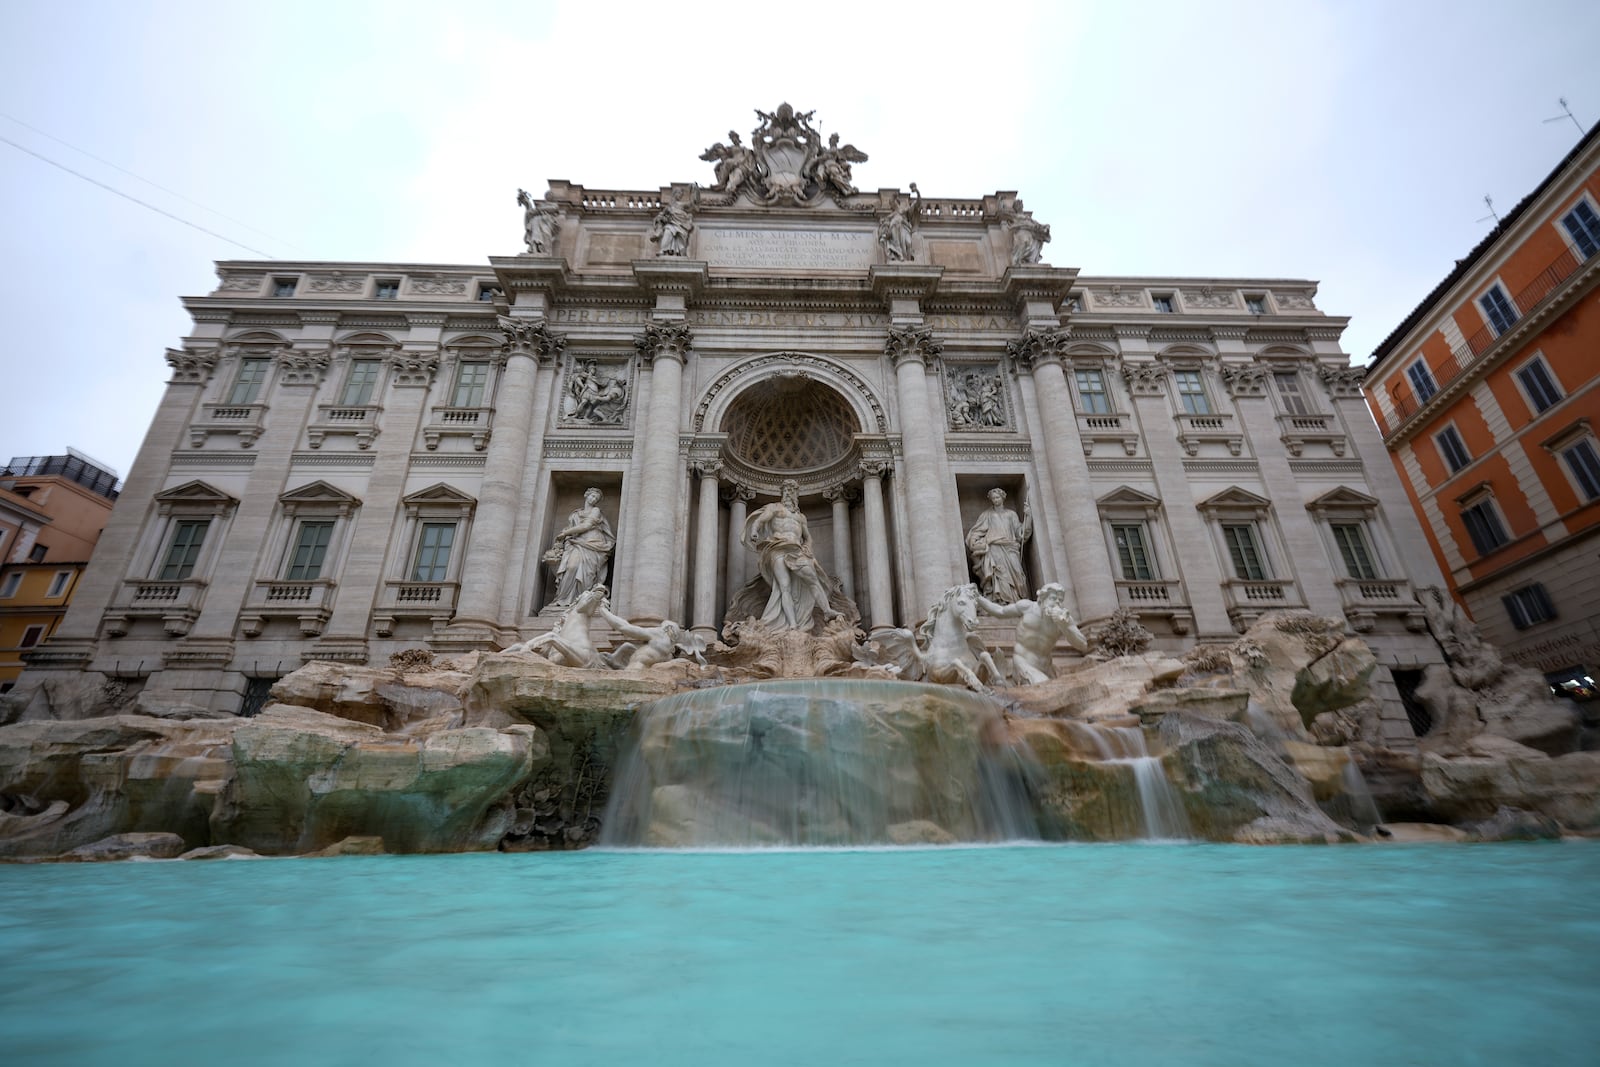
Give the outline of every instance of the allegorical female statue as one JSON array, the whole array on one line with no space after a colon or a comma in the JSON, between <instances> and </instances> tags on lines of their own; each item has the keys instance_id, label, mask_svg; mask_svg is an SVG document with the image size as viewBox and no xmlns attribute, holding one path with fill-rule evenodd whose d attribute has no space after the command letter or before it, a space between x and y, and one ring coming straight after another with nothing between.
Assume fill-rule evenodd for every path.
<instances>
[{"instance_id":1,"label":"allegorical female statue","mask_svg":"<svg viewBox=\"0 0 1600 1067\"><path fill-rule=\"evenodd\" d=\"M551 547L544 556L544 561L556 568L556 598L550 606L564 607L573 603L579 595L605 581L608 563L616 542L608 522L598 506L602 494L596 487L585 490L583 506L571 513L564 528L556 534Z\"/></svg>"},{"instance_id":2,"label":"allegorical female statue","mask_svg":"<svg viewBox=\"0 0 1600 1067\"><path fill-rule=\"evenodd\" d=\"M989 599L1000 604L1013 604L1027 595L1027 582L1022 563L1022 549L1032 532L1032 516L1026 504L1020 521L1015 512L1005 506L1006 493L995 487L987 494L992 506L981 514L966 535L966 544L983 592Z\"/></svg>"}]
</instances>

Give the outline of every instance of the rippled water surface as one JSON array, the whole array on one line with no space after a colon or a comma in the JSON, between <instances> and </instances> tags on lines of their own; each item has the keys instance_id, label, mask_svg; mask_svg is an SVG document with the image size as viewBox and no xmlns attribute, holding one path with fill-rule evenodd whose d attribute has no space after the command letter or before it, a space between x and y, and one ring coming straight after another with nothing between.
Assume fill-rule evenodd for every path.
<instances>
[{"instance_id":1,"label":"rippled water surface","mask_svg":"<svg viewBox=\"0 0 1600 1067\"><path fill-rule=\"evenodd\" d=\"M832 852L682 853L634 852L0 867L0 1060L8 1064L1177 1064L1593 1064L1600 1056L1600 841L1520 845L1293 848L1128 845Z\"/></svg>"}]
</instances>

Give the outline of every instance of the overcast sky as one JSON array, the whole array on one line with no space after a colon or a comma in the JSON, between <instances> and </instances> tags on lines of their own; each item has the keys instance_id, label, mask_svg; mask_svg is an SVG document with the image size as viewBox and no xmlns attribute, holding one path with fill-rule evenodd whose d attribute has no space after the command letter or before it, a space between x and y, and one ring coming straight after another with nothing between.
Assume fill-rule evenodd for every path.
<instances>
[{"instance_id":1,"label":"overcast sky","mask_svg":"<svg viewBox=\"0 0 1600 1067\"><path fill-rule=\"evenodd\" d=\"M1013 188L1054 234L1045 261L1089 273L1314 278L1326 313L1352 317L1343 345L1358 363L1492 226L1482 195L1506 211L1532 189L1581 136L1556 103L1563 95L1586 128L1600 117L1600 5L1593 0L1504 2L960 4L416 4L403 2L135 3L5 0L0 6L0 137L247 247L197 231L0 142L5 367L0 458L81 449L126 474L168 377L163 354L189 331L179 298L214 288L213 260L263 258L471 263L523 251L515 190L562 177L592 188L654 189L673 181L713 181L698 153L785 99L872 157L854 171L862 189L917 184L930 197L971 197Z\"/></svg>"}]
</instances>

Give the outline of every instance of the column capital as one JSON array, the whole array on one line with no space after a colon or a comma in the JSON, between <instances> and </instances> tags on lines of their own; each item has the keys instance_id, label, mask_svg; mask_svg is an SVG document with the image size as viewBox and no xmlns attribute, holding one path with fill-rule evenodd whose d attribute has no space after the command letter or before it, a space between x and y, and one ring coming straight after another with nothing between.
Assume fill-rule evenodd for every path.
<instances>
[{"instance_id":1,"label":"column capital","mask_svg":"<svg viewBox=\"0 0 1600 1067\"><path fill-rule=\"evenodd\" d=\"M279 350L274 357L279 367L279 385L320 385L332 359L327 351L314 351L290 349Z\"/></svg>"},{"instance_id":2,"label":"column capital","mask_svg":"<svg viewBox=\"0 0 1600 1067\"><path fill-rule=\"evenodd\" d=\"M1366 367L1319 365L1317 369L1320 377L1327 387L1331 395L1337 399L1350 398L1362 399L1362 388L1367 372Z\"/></svg>"},{"instance_id":3,"label":"column capital","mask_svg":"<svg viewBox=\"0 0 1600 1067\"><path fill-rule=\"evenodd\" d=\"M731 503L737 501L747 503L755 498L756 494L754 489L740 482L728 482L720 490L721 498Z\"/></svg>"},{"instance_id":4,"label":"column capital","mask_svg":"<svg viewBox=\"0 0 1600 1067\"><path fill-rule=\"evenodd\" d=\"M843 501L847 503L851 502L859 496L859 492L852 484L842 482L836 485L830 486L821 491L824 498L832 502Z\"/></svg>"},{"instance_id":5,"label":"column capital","mask_svg":"<svg viewBox=\"0 0 1600 1067\"><path fill-rule=\"evenodd\" d=\"M886 459L876 458L874 459L863 459L858 468L858 474L863 479L878 479L891 470L893 465Z\"/></svg>"},{"instance_id":6,"label":"column capital","mask_svg":"<svg viewBox=\"0 0 1600 1067\"><path fill-rule=\"evenodd\" d=\"M692 330L686 325L679 323L651 323L646 324L643 332L635 336L634 343L644 362L652 364L658 357L665 356L684 364L693 340Z\"/></svg>"},{"instance_id":7,"label":"column capital","mask_svg":"<svg viewBox=\"0 0 1600 1067\"><path fill-rule=\"evenodd\" d=\"M167 349L165 358L173 372L172 383L203 384L209 379L218 361L218 352L215 348L203 351Z\"/></svg>"},{"instance_id":8,"label":"column capital","mask_svg":"<svg viewBox=\"0 0 1600 1067\"><path fill-rule=\"evenodd\" d=\"M689 468L698 476L703 479L716 479L723 470L723 464L720 458L712 457L705 457L692 460Z\"/></svg>"},{"instance_id":9,"label":"column capital","mask_svg":"<svg viewBox=\"0 0 1600 1067\"><path fill-rule=\"evenodd\" d=\"M939 355L943 349L943 342L937 338L929 326L903 326L889 328L885 344L885 351L894 367L898 368L902 362L911 361L927 364L930 359Z\"/></svg>"},{"instance_id":10,"label":"column capital","mask_svg":"<svg viewBox=\"0 0 1600 1067\"><path fill-rule=\"evenodd\" d=\"M1069 328L1040 329L1026 328L1021 338L1007 342L1007 353L1029 370L1052 362L1058 365L1063 362L1065 349L1070 340L1071 334Z\"/></svg>"},{"instance_id":11,"label":"column capital","mask_svg":"<svg viewBox=\"0 0 1600 1067\"><path fill-rule=\"evenodd\" d=\"M566 343L566 335L551 331L543 320L530 320L499 316L499 326L505 337L505 351L507 355L527 355L537 362L543 359L553 362L563 353Z\"/></svg>"},{"instance_id":12,"label":"column capital","mask_svg":"<svg viewBox=\"0 0 1600 1067\"><path fill-rule=\"evenodd\" d=\"M1158 396L1164 394L1167 369L1164 365L1153 362L1144 362L1136 363L1124 362L1121 367L1122 376L1134 396Z\"/></svg>"},{"instance_id":13,"label":"column capital","mask_svg":"<svg viewBox=\"0 0 1600 1067\"><path fill-rule=\"evenodd\" d=\"M397 387L427 387L431 385L440 363L439 356L434 353L391 353L387 360L391 368L393 384Z\"/></svg>"},{"instance_id":14,"label":"column capital","mask_svg":"<svg viewBox=\"0 0 1600 1067\"><path fill-rule=\"evenodd\" d=\"M1266 381L1271 369L1263 364L1253 362L1241 364L1223 364L1219 369L1218 373L1230 396L1234 398L1258 398L1266 396Z\"/></svg>"}]
</instances>

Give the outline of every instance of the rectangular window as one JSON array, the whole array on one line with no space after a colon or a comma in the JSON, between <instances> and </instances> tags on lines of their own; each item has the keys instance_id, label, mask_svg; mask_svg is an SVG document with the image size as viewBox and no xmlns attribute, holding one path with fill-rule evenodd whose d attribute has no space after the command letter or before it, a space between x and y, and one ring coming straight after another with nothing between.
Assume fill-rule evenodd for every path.
<instances>
[{"instance_id":1,"label":"rectangular window","mask_svg":"<svg viewBox=\"0 0 1600 1067\"><path fill-rule=\"evenodd\" d=\"M1298 373L1293 371L1280 371L1273 374L1277 391L1285 413L1291 415L1310 415L1310 409L1302 389Z\"/></svg>"},{"instance_id":2,"label":"rectangular window","mask_svg":"<svg viewBox=\"0 0 1600 1067\"><path fill-rule=\"evenodd\" d=\"M1236 578L1244 580L1264 580L1268 577L1254 524L1225 524L1222 528Z\"/></svg>"},{"instance_id":3,"label":"rectangular window","mask_svg":"<svg viewBox=\"0 0 1600 1067\"><path fill-rule=\"evenodd\" d=\"M29 560L33 562L40 562L44 560L48 551L48 546L41 543L35 543L30 550L29 555Z\"/></svg>"},{"instance_id":4,"label":"rectangular window","mask_svg":"<svg viewBox=\"0 0 1600 1067\"><path fill-rule=\"evenodd\" d=\"M1174 313L1175 309L1173 299L1171 295L1152 295L1152 301L1155 311L1159 313Z\"/></svg>"},{"instance_id":5,"label":"rectangular window","mask_svg":"<svg viewBox=\"0 0 1600 1067\"><path fill-rule=\"evenodd\" d=\"M1594 500L1600 497L1600 453L1593 438L1586 438L1561 452L1586 500Z\"/></svg>"},{"instance_id":6,"label":"rectangular window","mask_svg":"<svg viewBox=\"0 0 1600 1067\"><path fill-rule=\"evenodd\" d=\"M479 302L492 303L495 299L501 295L503 291L498 286L484 285L480 285L477 298Z\"/></svg>"},{"instance_id":7,"label":"rectangular window","mask_svg":"<svg viewBox=\"0 0 1600 1067\"><path fill-rule=\"evenodd\" d=\"M1259 315L1263 315L1267 313L1266 300L1264 296L1247 296L1245 299L1247 310L1252 314Z\"/></svg>"},{"instance_id":8,"label":"rectangular window","mask_svg":"<svg viewBox=\"0 0 1600 1067\"><path fill-rule=\"evenodd\" d=\"M41 625L31 625L25 628L18 647L24 649L34 647L42 640L45 626Z\"/></svg>"},{"instance_id":9,"label":"rectangular window","mask_svg":"<svg viewBox=\"0 0 1600 1067\"><path fill-rule=\"evenodd\" d=\"M1112 530L1123 579L1136 581L1153 580L1156 574L1146 542L1145 531L1143 525L1113 525Z\"/></svg>"},{"instance_id":10,"label":"rectangular window","mask_svg":"<svg viewBox=\"0 0 1600 1067\"><path fill-rule=\"evenodd\" d=\"M1588 202L1580 202L1562 218L1562 224L1572 239L1576 247L1584 258L1592 257L1600 248L1600 216Z\"/></svg>"},{"instance_id":11,"label":"rectangular window","mask_svg":"<svg viewBox=\"0 0 1600 1067\"><path fill-rule=\"evenodd\" d=\"M482 407L490 368L487 362L463 362L458 369L452 400L452 407Z\"/></svg>"},{"instance_id":12,"label":"rectangular window","mask_svg":"<svg viewBox=\"0 0 1600 1067\"><path fill-rule=\"evenodd\" d=\"M1486 556L1508 543L1510 539L1491 500L1486 499L1462 510L1462 519L1469 536L1480 556Z\"/></svg>"},{"instance_id":13,"label":"rectangular window","mask_svg":"<svg viewBox=\"0 0 1600 1067\"><path fill-rule=\"evenodd\" d=\"M1174 371L1174 379L1182 407L1185 412L1192 415L1207 415L1212 413L1208 398L1206 394L1200 372L1191 370Z\"/></svg>"},{"instance_id":14,"label":"rectangular window","mask_svg":"<svg viewBox=\"0 0 1600 1067\"><path fill-rule=\"evenodd\" d=\"M239 372L228 398L228 403L238 405L255 403L267 375L270 361L266 359L256 359L248 358L241 361Z\"/></svg>"},{"instance_id":15,"label":"rectangular window","mask_svg":"<svg viewBox=\"0 0 1600 1067\"><path fill-rule=\"evenodd\" d=\"M20 585L22 577L21 571L8 574L0 585L0 598L9 598L14 597Z\"/></svg>"},{"instance_id":16,"label":"rectangular window","mask_svg":"<svg viewBox=\"0 0 1600 1067\"><path fill-rule=\"evenodd\" d=\"M441 582L445 580L456 527L455 523L423 523L417 547L415 563L411 580L425 582Z\"/></svg>"},{"instance_id":17,"label":"rectangular window","mask_svg":"<svg viewBox=\"0 0 1600 1067\"><path fill-rule=\"evenodd\" d=\"M1554 619L1556 615L1553 605L1544 587L1538 582L1510 592L1502 600L1514 627L1520 631L1534 625Z\"/></svg>"},{"instance_id":18,"label":"rectangular window","mask_svg":"<svg viewBox=\"0 0 1600 1067\"><path fill-rule=\"evenodd\" d=\"M54 575L45 595L48 599L63 596L72 576L72 571L60 571Z\"/></svg>"},{"instance_id":19,"label":"rectangular window","mask_svg":"<svg viewBox=\"0 0 1600 1067\"><path fill-rule=\"evenodd\" d=\"M1459 434L1454 426L1447 426L1434 437L1436 447L1451 473L1458 472L1470 462L1471 458Z\"/></svg>"},{"instance_id":20,"label":"rectangular window","mask_svg":"<svg viewBox=\"0 0 1600 1067\"><path fill-rule=\"evenodd\" d=\"M400 279L378 279L375 284L375 298L381 300L398 300Z\"/></svg>"},{"instance_id":21,"label":"rectangular window","mask_svg":"<svg viewBox=\"0 0 1600 1067\"><path fill-rule=\"evenodd\" d=\"M1430 369L1425 362L1419 359L1407 367L1407 375L1411 382L1415 391L1419 402L1425 402L1437 393L1438 389Z\"/></svg>"},{"instance_id":22,"label":"rectangular window","mask_svg":"<svg viewBox=\"0 0 1600 1067\"><path fill-rule=\"evenodd\" d=\"M183 520L176 524L171 542L157 577L162 581L177 581L189 578L192 574L207 532L210 520Z\"/></svg>"},{"instance_id":23,"label":"rectangular window","mask_svg":"<svg viewBox=\"0 0 1600 1067\"><path fill-rule=\"evenodd\" d=\"M1070 313L1082 312L1083 308L1082 297L1077 294L1072 294L1068 297L1066 309Z\"/></svg>"},{"instance_id":24,"label":"rectangular window","mask_svg":"<svg viewBox=\"0 0 1600 1067\"><path fill-rule=\"evenodd\" d=\"M1495 284L1478 301L1485 316L1497 335L1502 334L1513 325L1519 316L1500 284Z\"/></svg>"},{"instance_id":25,"label":"rectangular window","mask_svg":"<svg viewBox=\"0 0 1600 1067\"><path fill-rule=\"evenodd\" d=\"M279 298L294 297L297 287L297 278L275 278L273 282L273 296Z\"/></svg>"},{"instance_id":26,"label":"rectangular window","mask_svg":"<svg viewBox=\"0 0 1600 1067\"><path fill-rule=\"evenodd\" d=\"M1331 529L1348 576L1355 579L1376 579L1378 575L1364 530L1360 524L1332 524Z\"/></svg>"},{"instance_id":27,"label":"rectangular window","mask_svg":"<svg viewBox=\"0 0 1600 1067\"><path fill-rule=\"evenodd\" d=\"M1536 358L1516 371L1516 376L1526 392L1535 414L1543 412L1558 402L1562 395L1552 375L1542 359Z\"/></svg>"},{"instance_id":28,"label":"rectangular window","mask_svg":"<svg viewBox=\"0 0 1600 1067\"><path fill-rule=\"evenodd\" d=\"M352 361L341 397L340 403L345 406L362 406L370 403L382 369L382 364L380 360L361 359Z\"/></svg>"},{"instance_id":29,"label":"rectangular window","mask_svg":"<svg viewBox=\"0 0 1600 1067\"><path fill-rule=\"evenodd\" d=\"M320 577L321 572L334 524L330 521L305 521L300 524L294 549L286 575L286 580L314 580Z\"/></svg>"},{"instance_id":30,"label":"rectangular window","mask_svg":"<svg viewBox=\"0 0 1600 1067\"><path fill-rule=\"evenodd\" d=\"M1082 411L1087 414L1109 414L1111 410L1102 371L1098 369L1085 368L1074 371Z\"/></svg>"}]
</instances>

